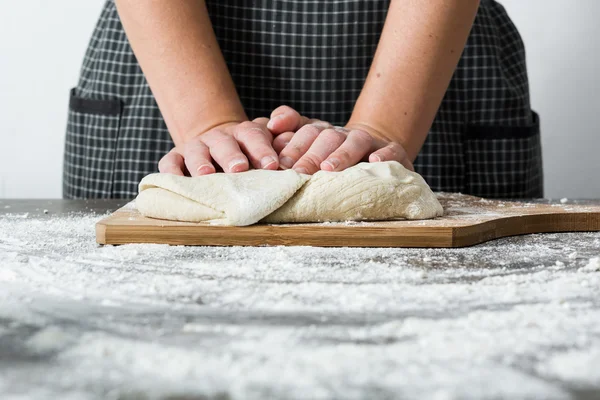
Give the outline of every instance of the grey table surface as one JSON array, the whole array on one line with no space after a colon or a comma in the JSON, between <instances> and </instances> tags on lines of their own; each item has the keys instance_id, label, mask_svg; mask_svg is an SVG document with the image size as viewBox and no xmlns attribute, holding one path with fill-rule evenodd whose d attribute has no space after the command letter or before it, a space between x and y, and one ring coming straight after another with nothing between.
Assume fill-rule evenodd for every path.
<instances>
[{"instance_id":1,"label":"grey table surface","mask_svg":"<svg viewBox=\"0 0 600 400\"><path fill-rule=\"evenodd\" d=\"M533 235L507 238L464 249L398 249L279 247L237 247L223 248L152 245L101 246L95 244L94 225L102 216L126 203L118 200L0 200L0 399L101 399L215 399L278 398L295 399L384 398L483 399L514 398L600 399L600 232Z\"/></svg>"}]
</instances>

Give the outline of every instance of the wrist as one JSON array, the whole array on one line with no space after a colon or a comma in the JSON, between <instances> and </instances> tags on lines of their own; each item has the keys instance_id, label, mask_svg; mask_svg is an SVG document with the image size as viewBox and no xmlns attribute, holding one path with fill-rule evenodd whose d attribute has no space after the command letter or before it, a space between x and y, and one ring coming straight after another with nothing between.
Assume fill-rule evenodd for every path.
<instances>
[{"instance_id":1,"label":"wrist","mask_svg":"<svg viewBox=\"0 0 600 400\"><path fill-rule=\"evenodd\" d=\"M364 121L362 121L351 118L345 126L346 129L355 130L353 129L365 131L371 135L374 139L381 140L388 142L395 141L390 135L386 133L381 129L375 126L371 123Z\"/></svg>"},{"instance_id":2,"label":"wrist","mask_svg":"<svg viewBox=\"0 0 600 400\"><path fill-rule=\"evenodd\" d=\"M184 134L180 135L180 142L185 143L216 128L224 128L230 126L239 124L243 122L248 121L248 117L243 113L233 113L229 114L220 115L216 118L213 118L209 120L203 120L193 127L187 130ZM175 138L172 139L177 142Z\"/></svg>"}]
</instances>

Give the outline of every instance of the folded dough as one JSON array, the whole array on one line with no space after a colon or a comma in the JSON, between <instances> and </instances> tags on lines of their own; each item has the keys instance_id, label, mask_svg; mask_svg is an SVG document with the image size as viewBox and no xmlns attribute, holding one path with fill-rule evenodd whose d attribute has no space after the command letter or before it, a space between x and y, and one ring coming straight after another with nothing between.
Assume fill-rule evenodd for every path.
<instances>
[{"instance_id":1,"label":"folded dough","mask_svg":"<svg viewBox=\"0 0 600 400\"><path fill-rule=\"evenodd\" d=\"M139 194L136 199L136 206L142 215L155 218L191 222L209 222L214 224L243 226L254 224L283 205L309 179L309 175L302 175L291 170L283 171L251 170L246 172L229 174L219 173L196 177L186 177L169 174L152 174L143 178L139 185Z\"/></svg>"},{"instance_id":2,"label":"folded dough","mask_svg":"<svg viewBox=\"0 0 600 400\"><path fill-rule=\"evenodd\" d=\"M242 226L258 222L273 223L365 220L410 219L427 219L443 215L443 210L434 194L420 175L406 169L397 162L362 163L340 172L320 171L311 176L299 174L292 170L280 171L255 170L232 174L220 173L191 178L165 174L153 174L146 177L140 182L136 204L139 211L145 216L163 219Z\"/></svg>"}]
</instances>

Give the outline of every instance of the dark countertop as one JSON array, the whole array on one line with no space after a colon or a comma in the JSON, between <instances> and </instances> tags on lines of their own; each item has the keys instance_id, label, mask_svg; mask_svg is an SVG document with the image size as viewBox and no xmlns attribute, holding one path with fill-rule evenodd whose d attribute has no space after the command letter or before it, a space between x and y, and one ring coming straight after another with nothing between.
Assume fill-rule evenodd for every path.
<instances>
[{"instance_id":1,"label":"dark countertop","mask_svg":"<svg viewBox=\"0 0 600 400\"><path fill-rule=\"evenodd\" d=\"M94 239L94 223L126 202L115 200L0 200L0 398L223 399L236 398L512 398L600 399L600 264L600 233L544 234L507 238L464 249L385 249L284 247L222 248L151 245L98 246ZM600 201L577 202L597 205Z\"/></svg>"},{"instance_id":2,"label":"dark countertop","mask_svg":"<svg viewBox=\"0 0 600 400\"><path fill-rule=\"evenodd\" d=\"M29 213L33 216L41 217L49 214L62 216L71 213L89 213L102 214L107 212L111 212L125 205L129 201L125 200L103 199L75 200L53 199L0 199L0 214Z\"/></svg>"}]
</instances>

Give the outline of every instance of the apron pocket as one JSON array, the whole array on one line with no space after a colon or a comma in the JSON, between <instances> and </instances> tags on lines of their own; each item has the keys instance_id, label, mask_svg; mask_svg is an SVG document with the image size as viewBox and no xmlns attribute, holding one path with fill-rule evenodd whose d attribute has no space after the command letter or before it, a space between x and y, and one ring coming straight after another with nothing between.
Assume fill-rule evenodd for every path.
<instances>
[{"instance_id":1,"label":"apron pocket","mask_svg":"<svg viewBox=\"0 0 600 400\"><path fill-rule=\"evenodd\" d=\"M70 97L64 159L63 182L63 198L106 198L111 197L113 184L114 164L119 131L122 108L122 102L118 100L100 100L78 97L76 89L72 89Z\"/></svg>"},{"instance_id":2,"label":"apron pocket","mask_svg":"<svg viewBox=\"0 0 600 400\"><path fill-rule=\"evenodd\" d=\"M465 192L472 195L490 198L543 198L543 174L539 118L537 114L533 112L533 123L528 126L493 126L471 125L467 126L464 143L464 155L466 171Z\"/></svg>"}]
</instances>

